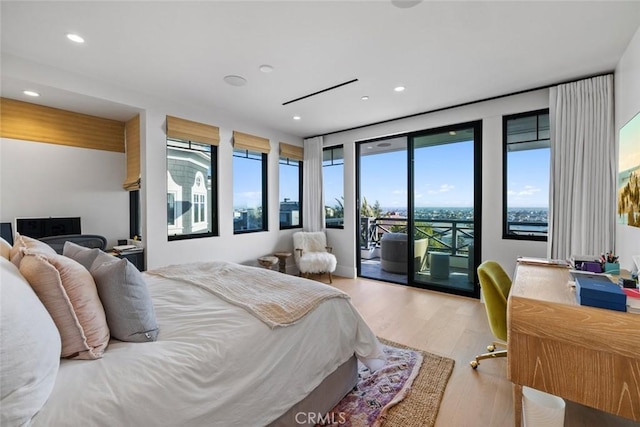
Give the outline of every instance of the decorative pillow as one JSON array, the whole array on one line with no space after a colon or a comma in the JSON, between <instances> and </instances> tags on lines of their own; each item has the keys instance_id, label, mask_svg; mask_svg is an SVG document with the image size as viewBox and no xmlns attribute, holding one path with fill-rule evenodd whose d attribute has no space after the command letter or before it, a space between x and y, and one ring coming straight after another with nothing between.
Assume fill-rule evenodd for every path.
<instances>
[{"instance_id":1,"label":"decorative pillow","mask_svg":"<svg viewBox=\"0 0 640 427\"><path fill-rule=\"evenodd\" d=\"M105 262L91 269L91 273L95 280L99 295L105 310L107 321L112 337L122 341L133 342L141 342L156 341L158 333L158 328L152 301L144 278L137 268L126 259L118 259L114 261L112 256L111 262Z\"/></svg>"},{"instance_id":2,"label":"decorative pillow","mask_svg":"<svg viewBox=\"0 0 640 427\"><path fill-rule=\"evenodd\" d=\"M33 253L39 253L47 256L52 255L57 255L54 249L45 243L27 236L23 236L18 233L16 233L14 237L14 244L11 250L10 257L11 262L13 262L18 268L24 255L24 250L28 249Z\"/></svg>"},{"instance_id":3,"label":"decorative pillow","mask_svg":"<svg viewBox=\"0 0 640 427\"><path fill-rule=\"evenodd\" d=\"M78 262L82 265L88 270L89 270L101 251L97 248L90 248L84 247L69 241L65 241L63 248L63 255L69 258L73 259Z\"/></svg>"},{"instance_id":4,"label":"decorative pillow","mask_svg":"<svg viewBox=\"0 0 640 427\"><path fill-rule=\"evenodd\" d=\"M89 269L89 271L92 271L104 263L109 263L119 259L113 255L111 255L102 251L99 251L97 256L96 258Z\"/></svg>"},{"instance_id":5,"label":"decorative pillow","mask_svg":"<svg viewBox=\"0 0 640 427\"><path fill-rule=\"evenodd\" d=\"M94 280L89 272L77 262L69 258L56 254L48 257L25 250L25 254L20 265L20 271L30 284L51 315L60 333L62 340L62 347L61 356L76 359L94 359L101 358L106 347L110 337L103 307L100 301Z\"/></svg>"},{"instance_id":6,"label":"decorative pillow","mask_svg":"<svg viewBox=\"0 0 640 427\"><path fill-rule=\"evenodd\" d=\"M1 286L0 311L0 400L1 413L0 426L17 426L28 425L31 419L43 406L51 394L59 368L60 360L61 339L58 331L51 317L33 290L19 272L16 266L4 258L0 258L0 282Z\"/></svg>"},{"instance_id":7,"label":"decorative pillow","mask_svg":"<svg viewBox=\"0 0 640 427\"><path fill-rule=\"evenodd\" d=\"M8 260L10 259L10 255L12 247L12 245L10 244L4 239L0 237L0 256Z\"/></svg>"}]
</instances>

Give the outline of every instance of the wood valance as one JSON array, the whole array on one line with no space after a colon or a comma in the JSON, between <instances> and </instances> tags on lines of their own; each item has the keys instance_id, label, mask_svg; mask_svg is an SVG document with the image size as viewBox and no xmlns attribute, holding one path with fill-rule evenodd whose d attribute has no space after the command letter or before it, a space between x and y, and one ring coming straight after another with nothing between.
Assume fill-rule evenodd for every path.
<instances>
[{"instance_id":1,"label":"wood valance","mask_svg":"<svg viewBox=\"0 0 640 427\"><path fill-rule=\"evenodd\" d=\"M141 176L140 159L140 116L138 115L126 122L125 127L126 166L126 175L123 187L125 190L132 191L140 189Z\"/></svg>"},{"instance_id":2,"label":"wood valance","mask_svg":"<svg viewBox=\"0 0 640 427\"><path fill-rule=\"evenodd\" d=\"M242 149L264 153L270 153L270 144L269 139L264 138L240 132L236 131L233 131L233 143L234 149Z\"/></svg>"},{"instance_id":3,"label":"wood valance","mask_svg":"<svg viewBox=\"0 0 640 427\"><path fill-rule=\"evenodd\" d=\"M280 142L280 157L289 158L287 159L302 161L304 160L304 152L303 147Z\"/></svg>"},{"instance_id":4,"label":"wood valance","mask_svg":"<svg viewBox=\"0 0 640 427\"><path fill-rule=\"evenodd\" d=\"M220 139L218 127L171 116L167 116L166 131L168 138L195 142L217 146Z\"/></svg>"},{"instance_id":5,"label":"wood valance","mask_svg":"<svg viewBox=\"0 0 640 427\"><path fill-rule=\"evenodd\" d=\"M102 118L6 98L0 98L0 136L6 138L47 143L117 152L125 152L125 123L120 121Z\"/></svg>"}]
</instances>

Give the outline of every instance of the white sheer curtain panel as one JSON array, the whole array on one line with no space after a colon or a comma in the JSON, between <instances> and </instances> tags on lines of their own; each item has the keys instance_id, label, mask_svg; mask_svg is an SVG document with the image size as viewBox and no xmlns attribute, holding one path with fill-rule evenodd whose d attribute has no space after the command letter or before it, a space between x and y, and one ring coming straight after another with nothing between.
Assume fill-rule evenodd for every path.
<instances>
[{"instance_id":1,"label":"white sheer curtain panel","mask_svg":"<svg viewBox=\"0 0 640 427\"><path fill-rule=\"evenodd\" d=\"M323 188L322 171L323 137L321 136L304 140L303 186L303 224L306 231L320 231L324 230L325 218Z\"/></svg>"},{"instance_id":2,"label":"white sheer curtain panel","mask_svg":"<svg viewBox=\"0 0 640 427\"><path fill-rule=\"evenodd\" d=\"M613 250L615 241L616 165L616 155L614 123L613 75L605 75L553 87L550 92L551 169L548 249L548 257L566 259L572 255L598 255L603 251Z\"/></svg>"}]
</instances>

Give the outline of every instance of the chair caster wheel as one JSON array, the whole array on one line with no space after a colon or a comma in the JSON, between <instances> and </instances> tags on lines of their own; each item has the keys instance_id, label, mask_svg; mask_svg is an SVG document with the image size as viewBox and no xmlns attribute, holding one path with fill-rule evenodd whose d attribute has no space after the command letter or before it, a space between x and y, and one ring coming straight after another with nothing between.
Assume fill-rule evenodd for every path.
<instances>
[{"instance_id":1,"label":"chair caster wheel","mask_svg":"<svg viewBox=\"0 0 640 427\"><path fill-rule=\"evenodd\" d=\"M493 352L494 351L496 347L493 345L489 345L488 344L487 349L489 352Z\"/></svg>"},{"instance_id":2,"label":"chair caster wheel","mask_svg":"<svg viewBox=\"0 0 640 427\"><path fill-rule=\"evenodd\" d=\"M470 362L470 366L474 369L476 369L477 368L479 364L476 360Z\"/></svg>"}]
</instances>

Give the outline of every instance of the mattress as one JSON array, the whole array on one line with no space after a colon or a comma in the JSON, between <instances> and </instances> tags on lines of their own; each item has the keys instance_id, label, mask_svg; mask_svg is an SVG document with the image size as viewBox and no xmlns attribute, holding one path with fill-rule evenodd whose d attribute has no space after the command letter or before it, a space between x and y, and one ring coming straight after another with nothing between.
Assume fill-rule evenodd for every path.
<instances>
[{"instance_id":1,"label":"mattress","mask_svg":"<svg viewBox=\"0 0 640 427\"><path fill-rule=\"evenodd\" d=\"M245 310L224 301L197 286L156 276L145 275L153 301L160 330L158 341L149 343L126 343L112 340L101 360L62 360L53 392L44 407L33 419L33 426L145 426L264 426L276 420L296 403L308 396L325 378L355 354L362 362L374 368L382 363L383 353L379 342L348 299L334 298L322 303L299 322L290 326L271 329Z\"/></svg>"}]
</instances>

